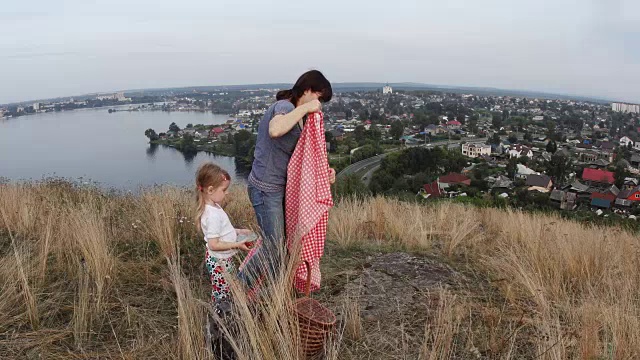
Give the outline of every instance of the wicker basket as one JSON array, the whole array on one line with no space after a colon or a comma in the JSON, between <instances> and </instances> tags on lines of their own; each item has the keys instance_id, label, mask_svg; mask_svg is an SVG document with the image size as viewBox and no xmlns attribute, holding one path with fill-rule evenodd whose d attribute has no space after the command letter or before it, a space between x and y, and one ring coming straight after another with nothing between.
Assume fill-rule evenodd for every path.
<instances>
[{"instance_id":1,"label":"wicker basket","mask_svg":"<svg viewBox=\"0 0 640 360\"><path fill-rule=\"evenodd\" d=\"M308 261L304 261L307 268L307 279L305 293L305 297L296 300L294 304L294 311L298 319L301 343L301 349L305 356L312 356L322 350L329 334L332 333L336 320L334 313L317 301L310 298L311 267Z\"/></svg>"}]
</instances>

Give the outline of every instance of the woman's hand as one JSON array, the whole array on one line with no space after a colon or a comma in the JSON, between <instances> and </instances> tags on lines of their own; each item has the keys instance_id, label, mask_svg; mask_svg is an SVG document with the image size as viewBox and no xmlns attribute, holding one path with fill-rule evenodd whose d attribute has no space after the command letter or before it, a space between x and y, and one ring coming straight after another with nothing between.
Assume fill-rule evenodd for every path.
<instances>
[{"instance_id":1,"label":"woman's hand","mask_svg":"<svg viewBox=\"0 0 640 360\"><path fill-rule=\"evenodd\" d=\"M329 170L329 180L330 184L334 184L336 180L336 173L335 169L331 168Z\"/></svg>"},{"instance_id":2,"label":"woman's hand","mask_svg":"<svg viewBox=\"0 0 640 360\"><path fill-rule=\"evenodd\" d=\"M309 113L313 113L321 111L321 102L318 100L312 100L304 104L306 112Z\"/></svg>"}]
</instances>

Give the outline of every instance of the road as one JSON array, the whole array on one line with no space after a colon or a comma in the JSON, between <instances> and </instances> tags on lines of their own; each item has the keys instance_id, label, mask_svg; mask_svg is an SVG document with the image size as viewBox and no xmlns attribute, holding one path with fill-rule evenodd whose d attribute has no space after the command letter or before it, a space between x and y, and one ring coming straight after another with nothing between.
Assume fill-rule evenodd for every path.
<instances>
[{"instance_id":1,"label":"road","mask_svg":"<svg viewBox=\"0 0 640 360\"><path fill-rule=\"evenodd\" d=\"M353 174L359 174L363 180L367 185L374 171L379 167L382 160L388 153L382 154L366 159L362 160L347 167L338 173L337 177L340 178ZM469 138L451 141L442 141L418 145L417 146L430 148L430 147L443 145L448 143L448 148L454 148L458 146L463 142L474 143L484 143L487 139ZM399 149L394 151L399 151L403 149Z\"/></svg>"}]
</instances>

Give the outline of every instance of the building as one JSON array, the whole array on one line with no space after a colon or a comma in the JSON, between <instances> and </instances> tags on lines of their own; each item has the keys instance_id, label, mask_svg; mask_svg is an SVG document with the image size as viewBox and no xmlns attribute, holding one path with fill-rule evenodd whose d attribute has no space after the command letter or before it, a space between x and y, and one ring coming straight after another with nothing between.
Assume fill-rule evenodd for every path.
<instances>
[{"instance_id":1,"label":"building","mask_svg":"<svg viewBox=\"0 0 640 360\"><path fill-rule=\"evenodd\" d=\"M577 197L576 193L569 192L556 189L552 191L550 196L550 200L552 204L556 204L556 206L563 210L573 210L577 207L576 203L577 201Z\"/></svg>"},{"instance_id":2,"label":"building","mask_svg":"<svg viewBox=\"0 0 640 360\"><path fill-rule=\"evenodd\" d=\"M540 115L537 115L532 118L533 121L539 122L544 120L544 116Z\"/></svg>"},{"instance_id":3,"label":"building","mask_svg":"<svg viewBox=\"0 0 640 360\"><path fill-rule=\"evenodd\" d=\"M437 181L427 184L425 184L419 193L424 199L431 198L435 198L443 196L445 193L440 187Z\"/></svg>"},{"instance_id":4,"label":"building","mask_svg":"<svg viewBox=\"0 0 640 360\"><path fill-rule=\"evenodd\" d=\"M508 152L510 158L514 158L514 157L518 158L524 156L528 156L526 157L531 158L533 157L533 153L531 149L525 146L521 145L516 145L511 148Z\"/></svg>"},{"instance_id":5,"label":"building","mask_svg":"<svg viewBox=\"0 0 640 360\"><path fill-rule=\"evenodd\" d=\"M542 174L531 174L526 177L526 186L529 186L528 191L537 191L546 193L552 190L552 181L550 177L546 175Z\"/></svg>"},{"instance_id":6,"label":"building","mask_svg":"<svg viewBox=\"0 0 640 360\"><path fill-rule=\"evenodd\" d=\"M393 92L393 91L392 87L387 84L383 88L383 94L392 94Z\"/></svg>"},{"instance_id":7,"label":"building","mask_svg":"<svg viewBox=\"0 0 640 360\"><path fill-rule=\"evenodd\" d=\"M449 173L448 175L442 176L437 179L437 182L440 187L444 189L450 186L455 185L465 185L470 186L472 180L466 176L459 173Z\"/></svg>"},{"instance_id":8,"label":"building","mask_svg":"<svg viewBox=\"0 0 640 360\"><path fill-rule=\"evenodd\" d=\"M619 103L612 103L611 107L613 111L619 112L630 113L640 113L640 105L633 104Z\"/></svg>"},{"instance_id":9,"label":"building","mask_svg":"<svg viewBox=\"0 0 640 360\"><path fill-rule=\"evenodd\" d=\"M35 112L39 111L40 107L40 103L34 103L32 106L34 111L37 111Z\"/></svg>"},{"instance_id":10,"label":"building","mask_svg":"<svg viewBox=\"0 0 640 360\"><path fill-rule=\"evenodd\" d=\"M582 175L582 180L592 185L610 185L614 183L614 173L604 170L588 168L584 168Z\"/></svg>"},{"instance_id":11,"label":"building","mask_svg":"<svg viewBox=\"0 0 640 360\"><path fill-rule=\"evenodd\" d=\"M461 122L460 122L456 120L450 120L452 121L447 121L446 125L447 127L448 128L453 130L460 129L461 125L462 125Z\"/></svg>"},{"instance_id":12,"label":"building","mask_svg":"<svg viewBox=\"0 0 640 360\"><path fill-rule=\"evenodd\" d=\"M626 136L624 136L620 138L619 142L621 146L628 147L628 146L630 143L633 147L634 142L632 139Z\"/></svg>"},{"instance_id":13,"label":"building","mask_svg":"<svg viewBox=\"0 0 640 360\"><path fill-rule=\"evenodd\" d=\"M224 129L221 127L215 127L210 130L209 137L213 138L217 138L219 136L224 133Z\"/></svg>"},{"instance_id":14,"label":"building","mask_svg":"<svg viewBox=\"0 0 640 360\"><path fill-rule=\"evenodd\" d=\"M479 156L487 155L487 156L491 155L491 146L486 144L470 144L466 143L462 145L462 154L469 157L474 158L481 157Z\"/></svg>"},{"instance_id":15,"label":"building","mask_svg":"<svg viewBox=\"0 0 640 360\"><path fill-rule=\"evenodd\" d=\"M131 99L125 97L123 92L118 92L118 93L102 95L96 97L97 100L110 100L123 101L127 101Z\"/></svg>"}]
</instances>

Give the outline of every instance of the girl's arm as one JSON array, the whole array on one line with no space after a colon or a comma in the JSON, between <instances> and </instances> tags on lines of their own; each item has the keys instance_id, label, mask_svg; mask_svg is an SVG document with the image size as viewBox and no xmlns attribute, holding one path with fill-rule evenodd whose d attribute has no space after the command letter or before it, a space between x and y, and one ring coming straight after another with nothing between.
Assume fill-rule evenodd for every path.
<instances>
[{"instance_id":1,"label":"girl's arm","mask_svg":"<svg viewBox=\"0 0 640 360\"><path fill-rule=\"evenodd\" d=\"M276 115L269 123L269 134L271 138L277 138L282 136L289 132L306 114L320 111L320 102L317 100L313 100L298 107L286 114Z\"/></svg>"},{"instance_id":2,"label":"girl's arm","mask_svg":"<svg viewBox=\"0 0 640 360\"><path fill-rule=\"evenodd\" d=\"M219 241L221 240L218 238L209 238L211 239L207 239L207 245L210 250L215 251L224 251L234 249L242 249L242 245L245 245L242 243L235 243Z\"/></svg>"}]
</instances>

